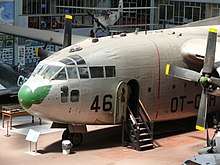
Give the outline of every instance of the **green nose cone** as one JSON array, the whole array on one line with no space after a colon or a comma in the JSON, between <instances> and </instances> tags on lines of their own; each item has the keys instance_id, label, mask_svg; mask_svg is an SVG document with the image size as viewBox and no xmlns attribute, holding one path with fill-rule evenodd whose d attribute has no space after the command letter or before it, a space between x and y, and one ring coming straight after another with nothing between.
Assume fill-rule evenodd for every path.
<instances>
[{"instance_id":1,"label":"green nose cone","mask_svg":"<svg viewBox=\"0 0 220 165\"><path fill-rule=\"evenodd\" d=\"M20 103L24 109L28 109L34 104L41 104L42 102L48 94L50 92L51 86L51 85L39 87L33 92L30 87L29 87L25 85L21 87L18 93L18 98Z\"/></svg>"}]
</instances>

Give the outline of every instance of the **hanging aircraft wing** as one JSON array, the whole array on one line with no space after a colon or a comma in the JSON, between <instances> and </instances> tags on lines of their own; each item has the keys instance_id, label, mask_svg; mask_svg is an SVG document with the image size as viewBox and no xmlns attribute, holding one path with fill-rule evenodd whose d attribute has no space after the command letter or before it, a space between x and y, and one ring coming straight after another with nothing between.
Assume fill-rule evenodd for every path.
<instances>
[{"instance_id":1,"label":"hanging aircraft wing","mask_svg":"<svg viewBox=\"0 0 220 165\"><path fill-rule=\"evenodd\" d=\"M35 29L31 28L28 28L17 26L8 25L4 24L0 24L0 32L3 33L13 35L20 37L26 38L39 41L45 42L49 42L56 45L62 46L63 44L63 34L61 33L44 30ZM74 44L82 41L88 38L89 37L82 36L72 35L72 44Z\"/></svg>"},{"instance_id":2,"label":"hanging aircraft wing","mask_svg":"<svg viewBox=\"0 0 220 165\"><path fill-rule=\"evenodd\" d=\"M112 10L110 11L114 10L118 10L121 8L113 8L99 7L84 7L80 6L82 7L78 6L56 6L54 7L65 8L78 9L93 10ZM146 9L157 9L157 7L126 7L121 9L126 10L131 10Z\"/></svg>"},{"instance_id":3,"label":"hanging aircraft wing","mask_svg":"<svg viewBox=\"0 0 220 165\"><path fill-rule=\"evenodd\" d=\"M0 96L7 94L13 93L12 92L12 91L8 89L0 89Z\"/></svg>"},{"instance_id":4,"label":"hanging aircraft wing","mask_svg":"<svg viewBox=\"0 0 220 165\"><path fill-rule=\"evenodd\" d=\"M20 87L11 87L13 88L5 89L0 89L0 96L9 94L10 95L17 95L17 93Z\"/></svg>"}]
</instances>

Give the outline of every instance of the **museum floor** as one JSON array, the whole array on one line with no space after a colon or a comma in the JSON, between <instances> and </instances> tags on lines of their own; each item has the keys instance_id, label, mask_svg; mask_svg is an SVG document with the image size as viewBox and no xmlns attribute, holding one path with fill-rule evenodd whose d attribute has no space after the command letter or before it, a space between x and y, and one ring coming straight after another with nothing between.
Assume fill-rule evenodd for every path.
<instances>
[{"instance_id":1,"label":"museum floor","mask_svg":"<svg viewBox=\"0 0 220 165\"><path fill-rule=\"evenodd\" d=\"M6 128L2 128L0 124L0 165L9 165L13 164L20 165L28 164L35 165L57 165L61 164L88 165L125 165L123 164L130 165L142 164L149 165L178 165L182 163L187 159L197 154L198 149L201 149L206 143L205 139L206 135L206 132L192 131L175 135L168 135L161 137L157 136L155 142L157 146L156 149L140 152L120 146L121 131L121 127L117 126L116 127L96 126L88 126L89 133L85 134L84 137L83 145L72 149L71 154L67 155L62 154L61 147L61 143L62 130L53 130L49 129L50 123L43 121L41 127L36 119L32 125L30 116L27 117L15 117L13 120L13 125L12 129L9 133L11 137L6 137ZM39 155L34 156L24 153L29 150L29 143L25 140L27 132L31 128L41 132L37 147Z\"/></svg>"}]
</instances>

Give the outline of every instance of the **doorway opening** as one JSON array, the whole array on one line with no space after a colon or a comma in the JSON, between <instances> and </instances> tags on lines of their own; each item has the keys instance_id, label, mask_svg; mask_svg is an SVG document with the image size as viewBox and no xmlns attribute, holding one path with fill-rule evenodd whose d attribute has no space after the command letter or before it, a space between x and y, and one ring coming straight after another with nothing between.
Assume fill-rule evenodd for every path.
<instances>
[{"instance_id":1,"label":"doorway opening","mask_svg":"<svg viewBox=\"0 0 220 165\"><path fill-rule=\"evenodd\" d=\"M131 80L127 83L128 87L128 97L129 95L128 101L128 105L130 108L134 116L134 117L138 117L138 108L139 94L140 86L137 80L133 79Z\"/></svg>"}]
</instances>

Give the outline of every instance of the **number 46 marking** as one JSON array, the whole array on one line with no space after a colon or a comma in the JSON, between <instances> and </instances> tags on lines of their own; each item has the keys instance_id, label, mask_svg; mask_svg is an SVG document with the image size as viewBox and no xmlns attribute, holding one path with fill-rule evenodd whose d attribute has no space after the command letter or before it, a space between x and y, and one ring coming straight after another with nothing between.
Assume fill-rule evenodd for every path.
<instances>
[{"instance_id":1,"label":"number 46 marking","mask_svg":"<svg viewBox=\"0 0 220 165\"><path fill-rule=\"evenodd\" d=\"M105 95L103 98L102 107L103 111L110 111L112 109L112 105L111 98L112 100L112 95L108 94L109 95ZM97 111L100 110L99 97L99 95L96 95L94 100L90 108L90 110L95 110L95 112L99 112Z\"/></svg>"}]
</instances>

